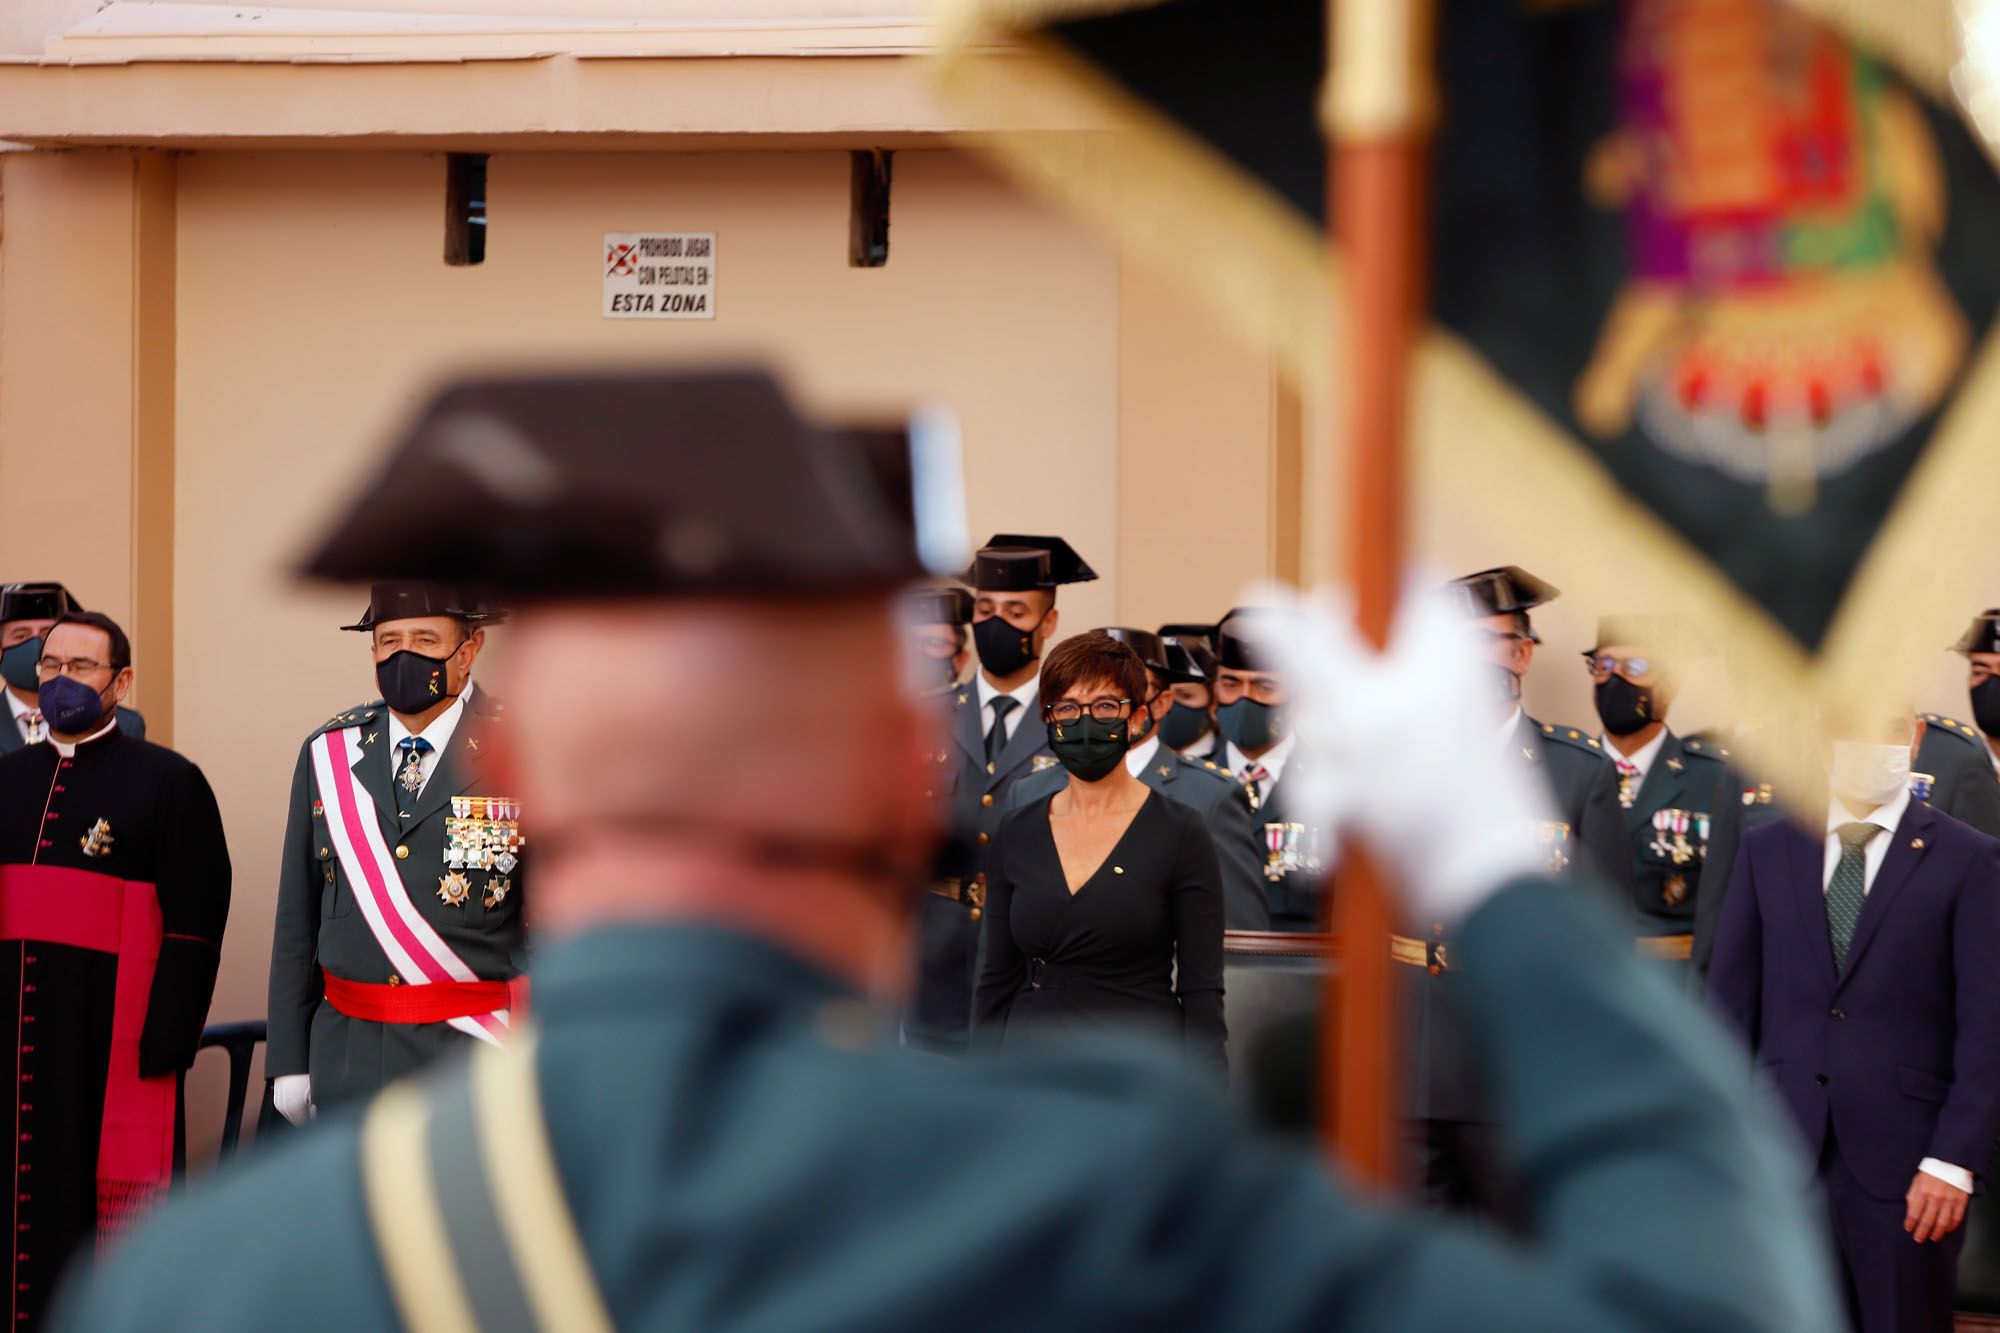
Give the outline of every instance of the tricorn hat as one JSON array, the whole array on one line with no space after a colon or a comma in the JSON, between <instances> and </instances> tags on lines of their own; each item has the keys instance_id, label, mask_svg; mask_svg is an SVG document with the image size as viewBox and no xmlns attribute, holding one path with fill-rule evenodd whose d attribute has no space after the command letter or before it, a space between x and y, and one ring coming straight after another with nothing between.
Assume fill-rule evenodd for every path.
<instances>
[{"instance_id":1,"label":"tricorn hat","mask_svg":"<svg viewBox=\"0 0 2000 1333\"><path fill-rule=\"evenodd\" d=\"M65 615L85 611L82 605L60 582L22 582L0 585L0 623L24 620L55 620Z\"/></svg>"},{"instance_id":2,"label":"tricorn hat","mask_svg":"<svg viewBox=\"0 0 2000 1333\"><path fill-rule=\"evenodd\" d=\"M504 620L504 614L475 591L454 585L414 581L377 582L372 586L369 603L357 623L342 626L342 630L367 632L384 622L430 616L451 616L475 625L497 624Z\"/></svg>"},{"instance_id":3,"label":"tricorn hat","mask_svg":"<svg viewBox=\"0 0 2000 1333\"><path fill-rule=\"evenodd\" d=\"M1525 613L1558 597L1559 589L1516 566L1509 565L1481 571L1452 580L1448 586L1459 599L1462 608L1467 615L1480 618L1502 614Z\"/></svg>"},{"instance_id":4,"label":"tricorn hat","mask_svg":"<svg viewBox=\"0 0 2000 1333\"><path fill-rule=\"evenodd\" d=\"M1175 679L1192 683L1205 682L1215 676L1217 661L1207 636L1184 636L1169 634L1163 630L1162 637L1169 666Z\"/></svg>"},{"instance_id":5,"label":"tricorn hat","mask_svg":"<svg viewBox=\"0 0 2000 1333\"><path fill-rule=\"evenodd\" d=\"M1154 631L1125 627L1106 627L1103 632L1133 649L1151 671L1169 682L1200 682L1207 678L1194 671L1183 648L1177 655L1162 636Z\"/></svg>"},{"instance_id":6,"label":"tricorn hat","mask_svg":"<svg viewBox=\"0 0 2000 1333\"><path fill-rule=\"evenodd\" d=\"M1061 585L1095 580L1098 576L1067 542L1060 537L1014 534L996 534L977 552L965 580L978 591L1008 591L1049 590Z\"/></svg>"},{"instance_id":7,"label":"tricorn hat","mask_svg":"<svg viewBox=\"0 0 2000 1333\"><path fill-rule=\"evenodd\" d=\"M1992 608L1984 611L1972 621L1968 629L1953 646L1953 651L1965 654L1978 653L2000 653L2000 608Z\"/></svg>"},{"instance_id":8,"label":"tricorn hat","mask_svg":"<svg viewBox=\"0 0 2000 1333\"><path fill-rule=\"evenodd\" d=\"M963 626L971 622L974 599L970 591L962 587L943 585L919 585L908 590L903 596L903 617L911 625L944 625Z\"/></svg>"},{"instance_id":9,"label":"tricorn hat","mask_svg":"<svg viewBox=\"0 0 2000 1333\"><path fill-rule=\"evenodd\" d=\"M1272 608L1233 608L1215 628L1215 653L1219 669L1227 669L1266 672L1276 670L1267 645L1275 636L1283 632L1285 614Z\"/></svg>"},{"instance_id":10,"label":"tricorn hat","mask_svg":"<svg viewBox=\"0 0 2000 1333\"><path fill-rule=\"evenodd\" d=\"M856 450L825 447L826 436L799 417L773 377L755 368L637 373L526 374L459 381L442 388L390 452L384 466L302 565L307 576L337 580L419 579L491 589L509 603L691 593L783 593L896 587L921 573L908 524L897 520ZM460 521L438 522L441 500Z\"/></svg>"}]
</instances>

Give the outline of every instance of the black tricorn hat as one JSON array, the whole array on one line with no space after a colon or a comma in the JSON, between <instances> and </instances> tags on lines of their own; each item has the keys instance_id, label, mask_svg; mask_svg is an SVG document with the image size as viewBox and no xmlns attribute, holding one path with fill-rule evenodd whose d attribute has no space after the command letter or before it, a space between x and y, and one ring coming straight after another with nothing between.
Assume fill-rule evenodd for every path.
<instances>
[{"instance_id":1,"label":"black tricorn hat","mask_svg":"<svg viewBox=\"0 0 2000 1333\"><path fill-rule=\"evenodd\" d=\"M1953 646L1953 651L1965 654L1976 653L2000 653L2000 608L1989 608L1974 619L1968 629Z\"/></svg>"},{"instance_id":2,"label":"black tricorn hat","mask_svg":"<svg viewBox=\"0 0 2000 1333\"><path fill-rule=\"evenodd\" d=\"M774 378L756 368L638 373L527 374L457 381L442 388L392 450L384 466L303 564L305 575L332 580L419 579L489 588L509 602L722 592L787 594L894 587L922 573L908 525L897 520L856 450L826 447L826 436L799 417ZM438 522L441 497L463 521Z\"/></svg>"},{"instance_id":3,"label":"black tricorn hat","mask_svg":"<svg viewBox=\"0 0 2000 1333\"><path fill-rule=\"evenodd\" d=\"M965 580L978 591L1026 591L1095 580L1099 577L1064 539L1054 536L996 534L977 552Z\"/></svg>"},{"instance_id":4,"label":"black tricorn hat","mask_svg":"<svg viewBox=\"0 0 2000 1333\"><path fill-rule=\"evenodd\" d=\"M935 585L921 585L908 590L903 597L903 618L912 625L944 625L963 626L971 622L974 600L970 591L962 587Z\"/></svg>"},{"instance_id":5,"label":"black tricorn hat","mask_svg":"<svg viewBox=\"0 0 2000 1333\"><path fill-rule=\"evenodd\" d=\"M415 581L377 582L372 586L369 603L358 622L340 628L351 631L370 631L379 624L402 619L433 616L452 616L475 626L501 623L505 614L475 590L447 584Z\"/></svg>"},{"instance_id":6,"label":"black tricorn hat","mask_svg":"<svg viewBox=\"0 0 2000 1333\"><path fill-rule=\"evenodd\" d=\"M1183 636L1166 633L1163 629L1162 636L1169 666L1174 679L1191 683L1205 682L1216 674L1217 661L1207 636Z\"/></svg>"},{"instance_id":7,"label":"black tricorn hat","mask_svg":"<svg viewBox=\"0 0 2000 1333\"><path fill-rule=\"evenodd\" d=\"M1142 629L1123 627L1106 627L1103 632L1133 649L1150 670L1169 682L1200 682L1207 678L1195 671L1188 659L1186 651L1177 645L1170 645L1159 633Z\"/></svg>"},{"instance_id":8,"label":"black tricorn hat","mask_svg":"<svg viewBox=\"0 0 2000 1333\"><path fill-rule=\"evenodd\" d=\"M66 614L79 613L86 609L60 582L21 582L0 585L0 623L24 620L55 620Z\"/></svg>"},{"instance_id":9,"label":"black tricorn hat","mask_svg":"<svg viewBox=\"0 0 2000 1333\"><path fill-rule=\"evenodd\" d=\"M1176 638L1185 642L1198 640L1212 650L1216 626L1212 623L1173 623L1161 625L1157 632L1164 638Z\"/></svg>"},{"instance_id":10,"label":"black tricorn hat","mask_svg":"<svg viewBox=\"0 0 2000 1333\"><path fill-rule=\"evenodd\" d=\"M1277 669L1266 645L1284 629L1285 613L1269 608L1233 608L1215 628L1215 652L1219 669L1267 672Z\"/></svg>"},{"instance_id":11,"label":"black tricorn hat","mask_svg":"<svg viewBox=\"0 0 2000 1333\"><path fill-rule=\"evenodd\" d=\"M1516 566L1509 565L1481 571L1452 580L1447 586L1457 595L1466 614L1476 617L1527 612L1558 597L1559 589Z\"/></svg>"}]
</instances>

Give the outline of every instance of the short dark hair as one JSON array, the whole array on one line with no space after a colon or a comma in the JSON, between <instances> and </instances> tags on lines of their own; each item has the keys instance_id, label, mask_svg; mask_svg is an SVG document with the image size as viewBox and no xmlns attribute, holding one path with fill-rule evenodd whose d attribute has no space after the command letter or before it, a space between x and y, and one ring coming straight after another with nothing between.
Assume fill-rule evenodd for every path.
<instances>
[{"instance_id":1,"label":"short dark hair","mask_svg":"<svg viewBox=\"0 0 2000 1333\"><path fill-rule=\"evenodd\" d=\"M1136 652L1129 646L1098 629L1062 641L1046 655L1041 671L1039 693L1044 710L1078 684L1101 680L1111 683L1121 695L1137 705L1150 698L1148 668Z\"/></svg>"},{"instance_id":2,"label":"short dark hair","mask_svg":"<svg viewBox=\"0 0 2000 1333\"><path fill-rule=\"evenodd\" d=\"M128 636L117 623L104 613L89 611L78 611L64 614L55 621L50 631L67 624L81 625L105 632L110 640L111 665L115 671L131 666L131 650Z\"/></svg>"}]
</instances>

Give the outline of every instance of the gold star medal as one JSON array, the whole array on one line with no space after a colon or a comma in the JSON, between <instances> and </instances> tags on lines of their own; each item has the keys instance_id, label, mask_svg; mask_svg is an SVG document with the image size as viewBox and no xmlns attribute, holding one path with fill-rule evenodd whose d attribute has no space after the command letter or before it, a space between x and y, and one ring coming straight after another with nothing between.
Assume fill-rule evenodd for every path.
<instances>
[{"instance_id":1,"label":"gold star medal","mask_svg":"<svg viewBox=\"0 0 2000 1333\"><path fill-rule=\"evenodd\" d=\"M466 903L471 894L471 882L462 870L453 870L440 879L438 897L449 906L458 907Z\"/></svg>"}]
</instances>

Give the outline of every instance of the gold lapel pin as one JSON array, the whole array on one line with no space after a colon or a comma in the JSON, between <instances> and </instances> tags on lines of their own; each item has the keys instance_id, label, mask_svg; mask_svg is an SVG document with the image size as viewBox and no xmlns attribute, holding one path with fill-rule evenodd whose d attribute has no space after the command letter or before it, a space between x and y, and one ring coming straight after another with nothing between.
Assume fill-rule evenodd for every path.
<instances>
[{"instance_id":1,"label":"gold lapel pin","mask_svg":"<svg viewBox=\"0 0 2000 1333\"><path fill-rule=\"evenodd\" d=\"M1911 846L1913 850L1922 850L1926 844L1921 837L1912 839Z\"/></svg>"}]
</instances>

